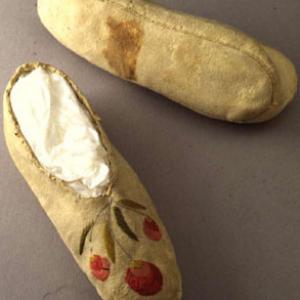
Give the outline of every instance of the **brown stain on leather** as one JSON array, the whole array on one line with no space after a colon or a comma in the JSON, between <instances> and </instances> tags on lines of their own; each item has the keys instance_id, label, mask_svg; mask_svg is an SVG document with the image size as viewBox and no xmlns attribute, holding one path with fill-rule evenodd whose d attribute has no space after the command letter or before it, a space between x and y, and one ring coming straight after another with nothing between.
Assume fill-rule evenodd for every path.
<instances>
[{"instance_id":1,"label":"brown stain on leather","mask_svg":"<svg viewBox=\"0 0 300 300\"><path fill-rule=\"evenodd\" d=\"M113 69L122 77L129 80L136 80L136 67L138 55L141 48L142 39L144 33L138 22L134 20L119 22L111 17L108 17L107 24L110 30L110 34L108 42L107 47L104 51L104 55L108 62L111 68Z\"/></svg>"}]
</instances>

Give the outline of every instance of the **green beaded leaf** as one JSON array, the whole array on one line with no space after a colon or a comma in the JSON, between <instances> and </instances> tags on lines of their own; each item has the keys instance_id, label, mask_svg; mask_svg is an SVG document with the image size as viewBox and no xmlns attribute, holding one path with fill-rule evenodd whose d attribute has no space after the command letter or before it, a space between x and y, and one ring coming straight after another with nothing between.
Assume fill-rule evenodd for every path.
<instances>
[{"instance_id":1,"label":"green beaded leaf","mask_svg":"<svg viewBox=\"0 0 300 300\"><path fill-rule=\"evenodd\" d=\"M86 226L83 230L81 235L79 249L79 254L82 255L84 251L84 248L87 236L92 228L93 228L94 224L94 222L92 222Z\"/></svg>"},{"instance_id":2,"label":"green beaded leaf","mask_svg":"<svg viewBox=\"0 0 300 300\"><path fill-rule=\"evenodd\" d=\"M118 225L121 229L127 236L133 240L138 241L138 237L136 235L131 229L126 221L124 216L120 208L115 206L114 209L114 214Z\"/></svg>"},{"instance_id":3,"label":"green beaded leaf","mask_svg":"<svg viewBox=\"0 0 300 300\"><path fill-rule=\"evenodd\" d=\"M113 263L115 263L115 243L112 235L111 232L109 225L106 223L104 227L103 235L105 247L107 252L108 256Z\"/></svg>"},{"instance_id":4,"label":"green beaded leaf","mask_svg":"<svg viewBox=\"0 0 300 300\"><path fill-rule=\"evenodd\" d=\"M144 206L131 200L127 199L122 199L118 201L117 204L124 205L122 206L126 207L133 209L144 210L148 209Z\"/></svg>"}]
</instances>

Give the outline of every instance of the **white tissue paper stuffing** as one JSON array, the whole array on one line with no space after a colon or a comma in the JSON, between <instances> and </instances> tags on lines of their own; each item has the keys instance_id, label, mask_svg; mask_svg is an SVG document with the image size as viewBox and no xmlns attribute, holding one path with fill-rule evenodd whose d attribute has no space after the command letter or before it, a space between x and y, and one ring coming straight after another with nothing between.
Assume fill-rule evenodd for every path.
<instances>
[{"instance_id":1,"label":"white tissue paper stuffing","mask_svg":"<svg viewBox=\"0 0 300 300\"><path fill-rule=\"evenodd\" d=\"M15 84L11 92L11 103L13 111L23 134L35 155L43 167L55 176L64 181L69 185L83 197L96 197L104 193L110 180L110 170L107 161L107 152L102 144L98 133L89 118L87 112L79 102L74 92L66 80L58 74L50 73L39 67L19 79Z\"/></svg>"}]
</instances>

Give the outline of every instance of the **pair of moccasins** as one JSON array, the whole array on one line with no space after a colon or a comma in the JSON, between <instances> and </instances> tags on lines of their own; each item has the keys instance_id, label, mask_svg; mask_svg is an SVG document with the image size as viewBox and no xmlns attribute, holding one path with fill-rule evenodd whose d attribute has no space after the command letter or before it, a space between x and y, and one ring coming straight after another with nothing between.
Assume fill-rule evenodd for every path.
<instances>
[{"instance_id":1,"label":"pair of moccasins","mask_svg":"<svg viewBox=\"0 0 300 300\"><path fill-rule=\"evenodd\" d=\"M150 299L161 300L176 300L182 297L181 278L172 244L148 194L133 170L110 142L101 125L100 119L93 111L88 101L76 85L66 74L52 66L41 63L21 65L12 77L4 94L4 126L7 145L15 164L26 180L76 261L104 300ZM38 0L38 12L43 24L64 45L94 64L122 78L152 89L197 112L213 118L240 123L249 123L265 121L274 117L294 98L297 85L297 76L292 63L281 53L228 26L212 21L173 11L147 1L135 0ZM12 100L16 86L25 78L37 70L62 79L76 97L78 109L84 112L105 151L105 159L110 173L104 189L93 195L85 195L45 165L33 142L28 140L22 113L16 113ZM48 124L56 125L57 119L49 114ZM51 135L61 135L53 125ZM50 91L49 95L60 97L60 93ZM46 105L53 104L50 96ZM34 93L34 85L27 89Z\"/></svg>"}]
</instances>

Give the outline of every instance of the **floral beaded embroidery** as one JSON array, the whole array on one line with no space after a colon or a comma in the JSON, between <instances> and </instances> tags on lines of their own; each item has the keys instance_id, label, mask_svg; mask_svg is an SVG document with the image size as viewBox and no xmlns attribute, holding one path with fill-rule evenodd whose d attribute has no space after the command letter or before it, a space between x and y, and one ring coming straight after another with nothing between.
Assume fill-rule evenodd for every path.
<instances>
[{"instance_id":1,"label":"floral beaded embroidery","mask_svg":"<svg viewBox=\"0 0 300 300\"><path fill-rule=\"evenodd\" d=\"M142 296L149 296L157 294L161 291L163 284L163 277L158 267L151 263L146 261L132 259L120 242L116 240L116 238L112 230L111 221L111 215L109 214L108 221L104 224L103 235L103 239L108 258L95 254L90 257L90 267L91 273L95 279L105 282L109 277L110 273L111 263L115 263L116 259L115 254L115 246L118 245L123 252L132 260L125 274L125 281L132 290ZM161 240L162 236L161 230L155 221L145 212L148 208L138 203L128 199L120 199L112 207L112 200L100 210L94 221L89 224L83 229L79 245L79 252L81 256L83 254L87 237L90 236L90 242L92 239L92 232L99 219L107 210L112 208L113 216L120 230L130 239L134 242L139 242L139 238L137 235L131 228L127 222L124 213L124 209L135 213L144 218L143 225L143 231L146 237L151 240L157 242Z\"/></svg>"},{"instance_id":2,"label":"floral beaded embroidery","mask_svg":"<svg viewBox=\"0 0 300 300\"><path fill-rule=\"evenodd\" d=\"M94 277L99 280L104 281L109 277L110 269L110 262L106 258L98 256L99 255L93 255L90 259L90 268Z\"/></svg>"}]
</instances>

